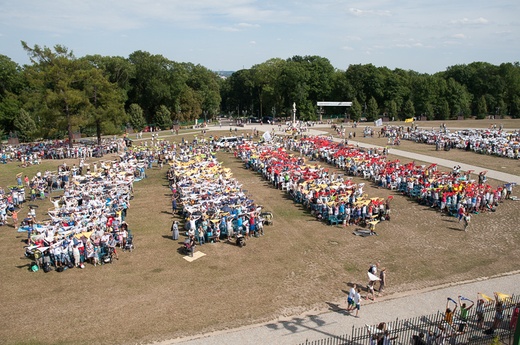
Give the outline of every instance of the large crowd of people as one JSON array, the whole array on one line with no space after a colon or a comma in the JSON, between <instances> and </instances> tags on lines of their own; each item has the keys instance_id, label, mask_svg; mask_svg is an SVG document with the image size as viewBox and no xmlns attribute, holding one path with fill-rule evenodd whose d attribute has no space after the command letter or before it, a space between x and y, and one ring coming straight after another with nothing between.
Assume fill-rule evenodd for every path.
<instances>
[{"instance_id":1,"label":"large crowd of people","mask_svg":"<svg viewBox=\"0 0 520 345\"><path fill-rule=\"evenodd\" d=\"M6 224L10 215L17 231L27 234L26 256L34 260L31 270L42 269L47 272L52 269L61 270L73 267L85 267L86 262L96 265L119 257L116 248L133 250L133 236L125 220L132 196L134 182L141 174L144 163L140 163L133 157L121 155L121 161L100 161L94 164L94 169L77 170L71 169L65 163L58 168L58 172L38 172L33 178L17 176L17 185L0 191L0 211L2 224ZM47 213L48 219L38 219L35 210L39 205L25 205L38 198L48 197L53 206ZM27 189L32 191L29 201L24 192ZM54 190L60 190L59 196L52 197ZM25 210L27 210L27 215L23 217L18 215ZM32 192L36 189L42 189L42 194Z\"/></svg>"},{"instance_id":2,"label":"large crowd of people","mask_svg":"<svg viewBox=\"0 0 520 345\"><path fill-rule=\"evenodd\" d=\"M124 150L125 145L123 140L115 138L104 138L99 146L97 142L83 141L79 140L70 147L68 140L49 140L40 142L5 145L0 145L0 163L6 164L10 162L15 162L19 163L21 167L40 164L42 160L52 159L56 160L71 159L86 159L94 157L102 157L107 154L113 153L117 153Z\"/></svg>"},{"instance_id":3,"label":"large crowd of people","mask_svg":"<svg viewBox=\"0 0 520 345\"><path fill-rule=\"evenodd\" d=\"M172 212L178 212L185 220L185 229L189 238L195 239L199 245L209 242L218 242L223 239L244 238L263 235L263 224L262 207L255 203L237 180L233 178L230 169L223 167L216 159L211 145L181 145L176 148L168 170L167 175L172 193Z\"/></svg>"},{"instance_id":4,"label":"large crowd of people","mask_svg":"<svg viewBox=\"0 0 520 345\"><path fill-rule=\"evenodd\" d=\"M239 149L239 154L249 167L261 172L274 186L285 189L298 201L316 210L319 217L329 221L337 219L347 224L356 223L362 220L388 220L390 207L389 199L367 198L357 184L343 177L328 173L326 168L313 164L306 164L304 157L312 161L325 162L345 171L347 175L362 177L372 181L376 186L398 191L415 199L422 204L447 212L462 219L471 213L480 213L495 210L499 203L510 196L515 183L508 183L495 187L486 183L485 171L479 173L478 179L472 179L471 172L463 172L457 166L450 172L440 171L435 163L427 166L411 162L404 164L397 160L388 160L382 151L361 148L334 142L328 138L318 137L307 137L299 140L279 137L270 144L242 145ZM300 152L300 157L290 153L291 151Z\"/></svg>"},{"instance_id":5,"label":"large crowd of people","mask_svg":"<svg viewBox=\"0 0 520 345\"><path fill-rule=\"evenodd\" d=\"M378 198L371 198L363 191L364 183L354 183L351 178L346 178L341 174L332 173L326 166L322 166L317 162L308 162L307 160L318 160L323 152L319 149L333 144L330 140L317 137L313 137L300 140L286 138L279 141L267 144L246 144L239 146L239 156L245 162L247 167L258 172L276 188L286 190L294 200L309 208L316 217L331 224L337 224L341 223L345 225L370 223L375 221L388 220L390 216L390 199ZM296 156L290 151L299 151L302 155Z\"/></svg>"},{"instance_id":6,"label":"large crowd of people","mask_svg":"<svg viewBox=\"0 0 520 345\"><path fill-rule=\"evenodd\" d=\"M415 127L391 126L386 126L381 129L380 134L389 139L389 143L394 141L397 138L436 146L436 150L444 150L457 149L479 153L514 159L520 159L520 130L506 131L501 128L477 129L463 129L451 131L447 129L445 125L441 125L439 129L427 129Z\"/></svg>"}]
</instances>

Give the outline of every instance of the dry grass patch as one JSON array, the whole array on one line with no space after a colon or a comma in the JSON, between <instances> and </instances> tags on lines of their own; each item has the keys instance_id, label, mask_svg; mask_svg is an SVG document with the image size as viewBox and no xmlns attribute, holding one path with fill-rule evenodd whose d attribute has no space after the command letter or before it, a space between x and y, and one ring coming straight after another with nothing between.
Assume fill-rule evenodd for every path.
<instances>
[{"instance_id":1,"label":"dry grass patch","mask_svg":"<svg viewBox=\"0 0 520 345\"><path fill-rule=\"evenodd\" d=\"M148 171L149 178L135 184L135 196L129 211L128 222L135 235L136 251L119 254L121 259L109 265L69 270L63 273L28 273L23 253L23 236L10 227L0 227L0 297L2 304L0 311L0 338L4 344L120 344L153 341L236 327L296 314L309 310L327 310L326 302L345 302L347 283L365 284L367 265L377 260L388 269L389 294L515 270L520 256L520 235L516 229L520 216L518 204L510 200L501 205L496 213L475 216L467 234L455 219L439 214L391 191L374 188L367 182L366 190L372 197L394 195L392 221L378 224L378 236L362 238L351 235L353 227L329 226L315 220L307 210L289 200L282 191L274 189L230 154L219 153L218 157L234 174L255 201L274 213L274 226L265 227L266 236L249 239L245 248L226 243L208 244L197 247L207 255L191 263L185 261L179 251L183 237L178 242L170 239L171 214L169 192L165 178L166 169ZM0 184L12 179L8 176L16 171L8 166L0 166ZM50 204L43 200L38 211L42 212Z\"/></svg>"}]
</instances>

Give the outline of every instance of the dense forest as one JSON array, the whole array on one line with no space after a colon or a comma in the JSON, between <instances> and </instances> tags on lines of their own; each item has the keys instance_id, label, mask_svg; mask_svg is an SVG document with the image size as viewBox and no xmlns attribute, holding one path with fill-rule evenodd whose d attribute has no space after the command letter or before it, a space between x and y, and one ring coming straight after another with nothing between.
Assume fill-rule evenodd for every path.
<instances>
[{"instance_id":1,"label":"dense forest","mask_svg":"<svg viewBox=\"0 0 520 345\"><path fill-rule=\"evenodd\" d=\"M326 108L327 114L337 114L357 120L364 116L369 122L383 115L397 120L417 116L440 120L454 119L472 116L483 118L489 115L520 117L520 66L518 62L495 65L483 62L452 66L441 72L430 75L409 70L393 69L366 64L351 65L345 70L335 69L327 58L316 56L296 56L286 59L271 59L248 69L238 70L225 79L204 66L172 61L160 55L137 51L126 58L91 55L78 58L68 48L58 45L52 48L28 45L21 42L30 59L30 64L21 66L4 55L0 55L0 137L15 134L23 141L38 138L72 138L72 133L80 132L90 136L118 133L129 127L139 130L150 124L166 129L175 124L190 123L198 119L211 120L220 114L236 117L283 117L291 115L293 102L297 104L297 117L303 120L315 120L320 114L316 101L353 101L351 108Z\"/></svg>"}]
</instances>

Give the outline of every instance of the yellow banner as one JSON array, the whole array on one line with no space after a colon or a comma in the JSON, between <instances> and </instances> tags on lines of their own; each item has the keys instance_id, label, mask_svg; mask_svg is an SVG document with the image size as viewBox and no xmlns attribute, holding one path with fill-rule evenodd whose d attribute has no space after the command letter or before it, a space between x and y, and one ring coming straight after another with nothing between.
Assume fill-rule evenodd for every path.
<instances>
[{"instance_id":1,"label":"yellow banner","mask_svg":"<svg viewBox=\"0 0 520 345\"><path fill-rule=\"evenodd\" d=\"M406 120L405 118L405 123L414 122L414 118L407 118Z\"/></svg>"}]
</instances>

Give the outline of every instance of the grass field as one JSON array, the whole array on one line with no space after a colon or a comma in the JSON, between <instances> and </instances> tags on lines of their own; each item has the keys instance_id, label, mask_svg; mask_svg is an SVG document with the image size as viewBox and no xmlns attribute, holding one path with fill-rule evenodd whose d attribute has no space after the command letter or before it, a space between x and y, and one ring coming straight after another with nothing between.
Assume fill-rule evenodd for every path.
<instances>
[{"instance_id":1,"label":"grass field","mask_svg":"<svg viewBox=\"0 0 520 345\"><path fill-rule=\"evenodd\" d=\"M185 261L179 251L183 238L178 241L171 240L170 194L165 177L166 169L155 168L148 171L149 178L135 184L135 197L132 201L127 220L135 236L136 251L120 254L120 259L112 264L99 267L87 266L84 270L74 269L61 273L30 273L27 269L28 260L23 257L23 237L10 226L0 227L0 344L120 344L143 343L238 327L311 311L316 312L327 310L326 302L345 302L348 283L366 284L366 270L369 264L378 261L388 269L388 295L436 285L487 276L517 270L520 257L520 233L516 230L520 219L517 202L507 201L500 205L497 212L474 216L467 234L455 219L440 214L392 192L367 186L366 190L371 197L395 195L392 211L392 221L379 223L377 236L362 238L351 235L353 228L326 225L317 221L304 209L287 198L283 192L274 189L253 172L246 170L231 154L219 153L218 158L234 175L257 203L274 213L274 225L265 228L266 236L249 239L245 248L225 243L207 244L196 248L208 255L191 263ZM0 166L0 186L15 185L15 174L19 172L32 176L38 169L57 169L58 161L46 162L39 167L19 168L13 163ZM38 211L40 220L51 203L47 201L40 201ZM449 159L459 159L457 150L442 153ZM498 167L503 164L499 158L490 157Z\"/></svg>"}]
</instances>

